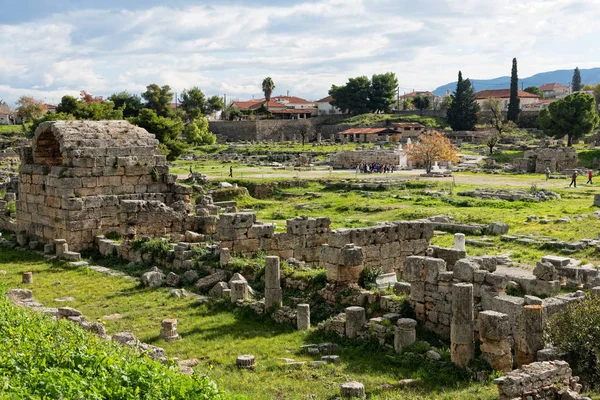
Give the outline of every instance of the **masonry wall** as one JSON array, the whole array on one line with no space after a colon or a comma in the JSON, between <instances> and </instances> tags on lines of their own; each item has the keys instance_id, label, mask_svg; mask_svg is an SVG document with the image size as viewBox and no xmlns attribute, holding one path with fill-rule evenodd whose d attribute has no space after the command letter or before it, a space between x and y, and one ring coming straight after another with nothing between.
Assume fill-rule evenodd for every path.
<instances>
[{"instance_id":1,"label":"masonry wall","mask_svg":"<svg viewBox=\"0 0 600 400\"><path fill-rule=\"evenodd\" d=\"M238 254L251 254L263 250L269 255L276 255L283 259L293 258L315 264L331 260L323 260L323 245L327 245L332 249L341 249L350 244L361 248L364 255L360 266L381 268L385 273L395 271L401 275L406 256L424 254L433 235L433 224L423 221L408 221L392 222L364 228L330 230L330 218L312 218L300 217L286 220L286 233L275 233L275 225L257 223L255 213L235 213L233 214L220 214L217 226L217 239L221 241L221 248L228 248Z\"/></svg>"},{"instance_id":2,"label":"masonry wall","mask_svg":"<svg viewBox=\"0 0 600 400\"><path fill-rule=\"evenodd\" d=\"M188 228L196 228L200 222L187 216L185 204L190 202L191 188L175 184L176 176L169 174L166 158L158 151L158 142L153 135L124 121L58 121L41 124L36 132L33 147L24 147L19 172L19 196L17 204L18 231L23 232L32 240L48 243L57 238L66 239L71 249L76 250L91 246L96 235L115 231L123 235L144 234L163 234ZM123 207L124 201L137 201L136 207ZM177 211L167 206L180 204L181 208Z\"/></svg>"}]
</instances>

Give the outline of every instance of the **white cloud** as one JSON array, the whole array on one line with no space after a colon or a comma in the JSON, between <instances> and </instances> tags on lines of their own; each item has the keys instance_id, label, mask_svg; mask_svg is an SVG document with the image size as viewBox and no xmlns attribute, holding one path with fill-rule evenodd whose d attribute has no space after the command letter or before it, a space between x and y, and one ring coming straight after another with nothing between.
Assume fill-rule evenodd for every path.
<instances>
[{"instance_id":1,"label":"white cloud","mask_svg":"<svg viewBox=\"0 0 600 400\"><path fill-rule=\"evenodd\" d=\"M342 84L348 77L394 71L404 88L431 89L455 79L459 68L469 78L488 78L509 74L512 57L518 57L520 77L558 68L590 67L600 65L595 37L599 35L600 0L462 0L423 0L417 3L406 0L308 0L296 3L257 4L201 6L173 7L165 6L134 10L93 9L62 12L23 23L0 26L0 97L14 101L21 94L34 94L56 102L66 93L77 93L81 90L104 96L123 89L139 94L148 83L170 84L176 92L198 84L206 94L228 94L229 99L260 96L260 83L265 75L273 76L279 94L290 90L293 94L315 99L325 96L331 84Z\"/></svg>"}]
</instances>

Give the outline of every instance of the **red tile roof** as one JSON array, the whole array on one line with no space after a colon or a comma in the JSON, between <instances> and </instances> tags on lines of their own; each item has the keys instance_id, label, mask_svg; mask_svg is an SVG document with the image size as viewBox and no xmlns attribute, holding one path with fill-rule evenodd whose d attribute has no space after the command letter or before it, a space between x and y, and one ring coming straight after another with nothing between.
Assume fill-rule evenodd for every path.
<instances>
[{"instance_id":1,"label":"red tile roof","mask_svg":"<svg viewBox=\"0 0 600 400\"><path fill-rule=\"evenodd\" d=\"M332 96L329 96L325 97L315 102L318 103L329 103L333 100Z\"/></svg>"},{"instance_id":2,"label":"red tile roof","mask_svg":"<svg viewBox=\"0 0 600 400\"><path fill-rule=\"evenodd\" d=\"M425 126L419 123L413 122L402 122L398 123L395 123L391 124L395 127L400 128L405 128L409 127L414 128L425 128Z\"/></svg>"},{"instance_id":3,"label":"red tile roof","mask_svg":"<svg viewBox=\"0 0 600 400\"><path fill-rule=\"evenodd\" d=\"M314 104L314 103L304 99L298 97L292 96L276 96L271 98L271 100L274 100L280 102L285 102L295 104Z\"/></svg>"},{"instance_id":4,"label":"red tile roof","mask_svg":"<svg viewBox=\"0 0 600 400\"><path fill-rule=\"evenodd\" d=\"M338 133L341 135L350 134L376 134L388 132L394 133L398 133L399 132L394 132L388 128L351 128L346 130Z\"/></svg>"},{"instance_id":5,"label":"red tile roof","mask_svg":"<svg viewBox=\"0 0 600 400\"><path fill-rule=\"evenodd\" d=\"M275 114L309 114L317 111L316 109L312 108L307 108L303 109L285 109L273 110L269 110L270 113Z\"/></svg>"},{"instance_id":6,"label":"red tile roof","mask_svg":"<svg viewBox=\"0 0 600 400\"><path fill-rule=\"evenodd\" d=\"M568 88L568 87L559 83L549 83L545 84L538 88L542 91L550 91L561 88Z\"/></svg>"},{"instance_id":7,"label":"red tile roof","mask_svg":"<svg viewBox=\"0 0 600 400\"><path fill-rule=\"evenodd\" d=\"M481 100L491 98L510 98L510 89L501 89L499 90L487 90L481 91L475 94L475 99ZM539 98L539 96L531 93L526 92L522 90L518 90L518 98Z\"/></svg>"},{"instance_id":8,"label":"red tile roof","mask_svg":"<svg viewBox=\"0 0 600 400\"><path fill-rule=\"evenodd\" d=\"M235 101L231 103L240 109L249 109L253 106L260 103L264 102L264 100L252 100L248 101Z\"/></svg>"},{"instance_id":9,"label":"red tile roof","mask_svg":"<svg viewBox=\"0 0 600 400\"><path fill-rule=\"evenodd\" d=\"M249 107L251 109L257 109L264 105L270 110L273 108L281 109L285 109L288 107L284 104L279 103L272 99L271 99L267 105L266 100L262 100L257 102Z\"/></svg>"}]
</instances>

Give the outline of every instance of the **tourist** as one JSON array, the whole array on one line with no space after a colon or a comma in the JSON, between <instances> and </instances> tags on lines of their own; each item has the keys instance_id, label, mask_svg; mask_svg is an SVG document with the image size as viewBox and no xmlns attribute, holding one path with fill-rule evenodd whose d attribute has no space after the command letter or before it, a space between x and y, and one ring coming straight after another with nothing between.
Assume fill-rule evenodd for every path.
<instances>
[{"instance_id":1,"label":"tourist","mask_svg":"<svg viewBox=\"0 0 600 400\"><path fill-rule=\"evenodd\" d=\"M573 186L572 185L576 188L576 181L578 174L577 170L576 172L575 170L572 175L572 179L570 184L569 187Z\"/></svg>"},{"instance_id":2,"label":"tourist","mask_svg":"<svg viewBox=\"0 0 600 400\"><path fill-rule=\"evenodd\" d=\"M545 172L546 176L546 181L548 181L550 177L551 172L549 168L550 167L547 167Z\"/></svg>"},{"instance_id":3,"label":"tourist","mask_svg":"<svg viewBox=\"0 0 600 400\"><path fill-rule=\"evenodd\" d=\"M233 177L233 170L232 166L230 166L229 175L229 177Z\"/></svg>"},{"instance_id":4,"label":"tourist","mask_svg":"<svg viewBox=\"0 0 600 400\"><path fill-rule=\"evenodd\" d=\"M593 176L593 173L591 169L588 173L588 179L587 184L593 184L592 180Z\"/></svg>"}]
</instances>

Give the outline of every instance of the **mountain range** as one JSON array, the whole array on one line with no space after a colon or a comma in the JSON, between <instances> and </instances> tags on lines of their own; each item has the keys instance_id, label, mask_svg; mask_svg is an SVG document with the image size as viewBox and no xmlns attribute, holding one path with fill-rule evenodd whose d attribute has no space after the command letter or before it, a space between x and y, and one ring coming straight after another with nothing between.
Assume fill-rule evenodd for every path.
<instances>
[{"instance_id":1,"label":"mountain range","mask_svg":"<svg viewBox=\"0 0 600 400\"><path fill-rule=\"evenodd\" d=\"M539 73L529 77L519 79L519 88L524 87L535 86L539 87L546 83L560 83L569 87L573 75L574 69L570 70L558 70ZM483 80L481 79L470 79L474 87L476 92L484 90L505 89L510 88L510 75L496 78ZM591 68L589 69L580 69L582 84L589 84L594 85L600 82L600 68ZM434 94L441 96L445 95L447 90L453 92L456 88L457 81L441 86L434 90ZM470 77L463 76L465 79Z\"/></svg>"}]
</instances>

